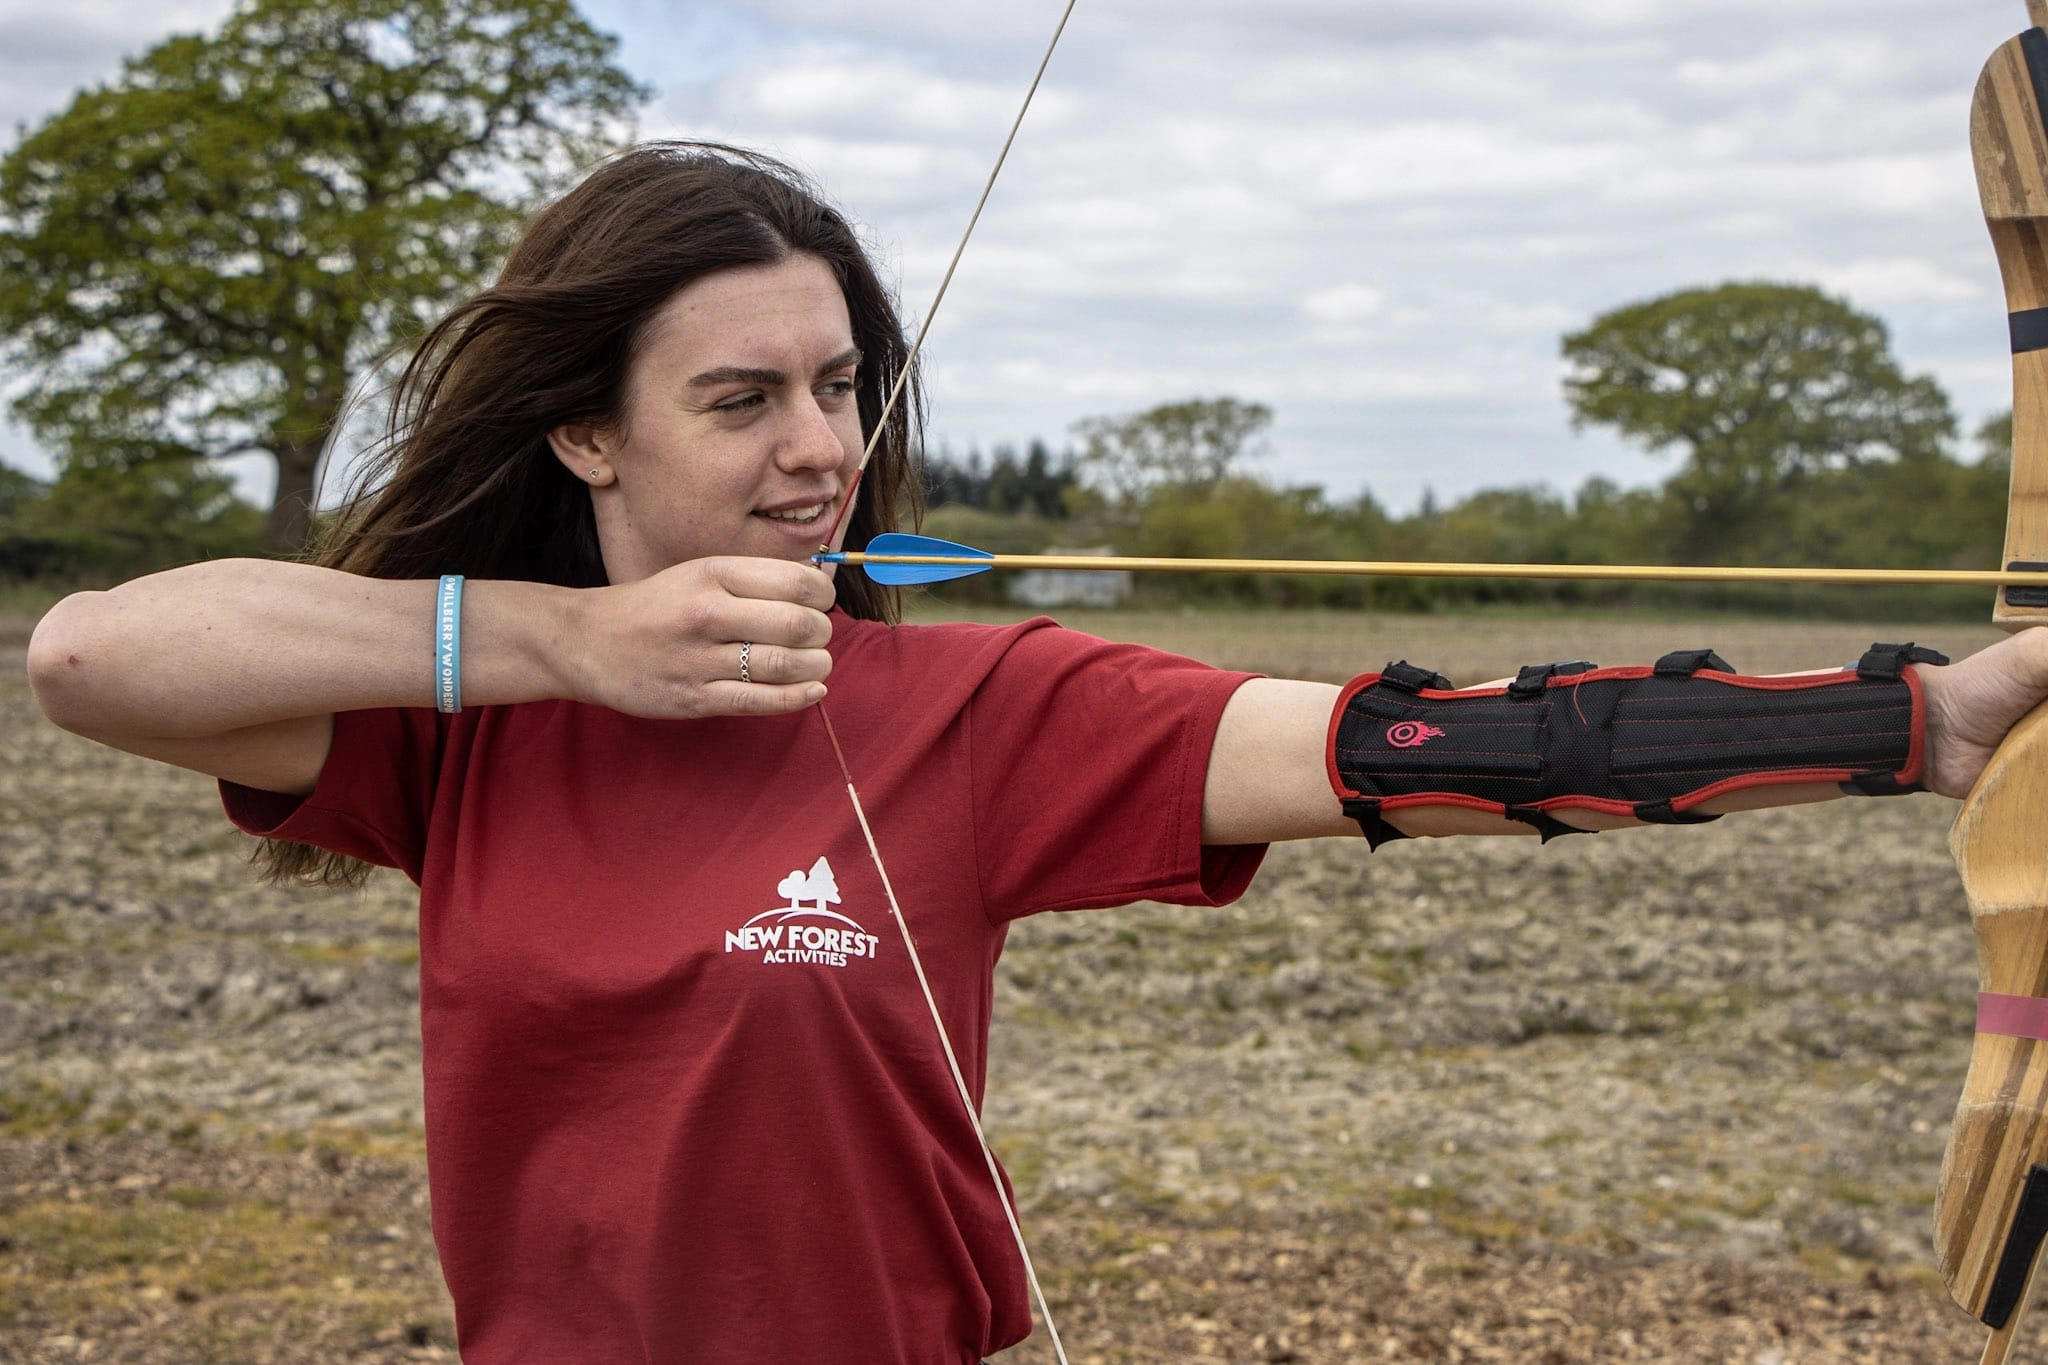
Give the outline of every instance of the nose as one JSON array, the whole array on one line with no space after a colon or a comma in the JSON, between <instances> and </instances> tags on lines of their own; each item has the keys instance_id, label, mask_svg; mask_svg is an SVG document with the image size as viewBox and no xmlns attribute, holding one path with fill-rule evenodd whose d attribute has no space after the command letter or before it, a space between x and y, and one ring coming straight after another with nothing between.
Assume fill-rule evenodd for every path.
<instances>
[{"instance_id":1,"label":"nose","mask_svg":"<svg viewBox=\"0 0 2048 1365\"><path fill-rule=\"evenodd\" d=\"M791 426L785 433L777 454L778 464L788 472L798 472L814 470L835 471L842 465L851 463L858 455L858 427L854 428L855 446L850 452L846 435L839 428L848 420L828 412L813 395L807 394L791 408Z\"/></svg>"}]
</instances>

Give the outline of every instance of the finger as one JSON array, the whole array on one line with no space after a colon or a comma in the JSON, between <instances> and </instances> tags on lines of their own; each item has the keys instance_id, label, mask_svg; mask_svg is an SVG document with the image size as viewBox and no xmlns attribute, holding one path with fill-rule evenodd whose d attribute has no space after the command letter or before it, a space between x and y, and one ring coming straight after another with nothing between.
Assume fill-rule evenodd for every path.
<instances>
[{"instance_id":1,"label":"finger","mask_svg":"<svg viewBox=\"0 0 2048 1365\"><path fill-rule=\"evenodd\" d=\"M732 597L794 603L822 613L830 609L836 599L832 578L817 566L791 561L750 557L721 556L702 561L707 571Z\"/></svg>"},{"instance_id":2,"label":"finger","mask_svg":"<svg viewBox=\"0 0 2048 1365\"><path fill-rule=\"evenodd\" d=\"M727 642L752 641L756 647L773 646L794 649L822 649L831 641L832 625L829 616L812 608L785 602L722 596L705 605L703 615L694 622L704 638L715 645Z\"/></svg>"},{"instance_id":3,"label":"finger","mask_svg":"<svg viewBox=\"0 0 2048 1365\"><path fill-rule=\"evenodd\" d=\"M746 680L756 684L798 684L823 680L830 674L833 660L825 649L791 649L772 644L750 642L745 658ZM738 677L741 659L738 646L723 646L724 661L734 677Z\"/></svg>"},{"instance_id":4,"label":"finger","mask_svg":"<svg viewBox=\"0 0 2048 1365\"><path fill-rule=\"evenodd\" d=\"M753 602L744 598L720 598L704 605L682 624L688 638L729 664L741 640L754 642L754 657L759 660L764 649L798 649L802 651L823 651L831 641L831 617L790 602Z\"/></svg>"},{"instance_id":5,"label":"finger","mask_svg":"<svg viewBox=\"0 0 2048 1365\"><path fill-rule=\"evenodd\" d=\"M721 680L706 684L702 692L704 703L702 714L715 715L760 716L789 714L803 710L824 699L827 687L820 682L785 685L764 684L758 681L746 684Z\"/></svg>"}]
</instances>

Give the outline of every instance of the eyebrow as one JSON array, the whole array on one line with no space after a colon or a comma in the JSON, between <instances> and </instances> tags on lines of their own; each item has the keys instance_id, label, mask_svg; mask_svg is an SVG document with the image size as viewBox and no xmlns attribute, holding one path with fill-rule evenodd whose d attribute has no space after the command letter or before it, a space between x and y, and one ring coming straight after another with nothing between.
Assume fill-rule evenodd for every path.
<instances>
[{"instance_id":1,"label":"eyebrow","mask_svg":"<svg viewBox=\"0 0 2048 1365\"><path fill-rule=\"evenodd\" d=\"M787 382L788 375L779 369L735 366L721 366L697 374L688 381L689 386L695 388L737 383L752 384L771 387ZM821 375L857 364L860 358L860 351L855 347L846 350L824 362L816 372Z\"/></svg>"}]
</instances>

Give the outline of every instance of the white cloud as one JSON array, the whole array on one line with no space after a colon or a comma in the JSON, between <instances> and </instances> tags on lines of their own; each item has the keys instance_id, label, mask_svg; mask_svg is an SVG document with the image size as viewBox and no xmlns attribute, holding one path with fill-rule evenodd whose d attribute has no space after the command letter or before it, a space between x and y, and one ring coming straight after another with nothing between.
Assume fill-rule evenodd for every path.
<instances>
[{"instance_id":1,"label":"white cloud","mask_svg":"<svg viewBox=\"0 0 2048 1365\"><path fill-rule=\"evenodd\" d=\"M1895 257L1886 259L1818 260L1792 270L1793 277L1812 280L1828 291L1845 297L1856 306L1868 310L1882 310L1928 303L1989 302L1983 280L1926 259Z\"/></svg>"},{"instance_id":2,"label":"white cloud","mask_svg":"<svg viewBox=\"0 0 2048 1365\"><path fill-rule=\"evenodd\" d=\"M995 126L1012 115L1019 99L1017 92L990 82L977 83L919 69L857 51L818 49L778 53L773 61L754 64L744 77L722 83L717 104L723 117L764 129L791 127L843 130L847 134L912 134L923 140L945 137L947 129Z\"/></svg>"},{"instance_id":3,"label":"white cloud","mask_svg":"<svg viewBox=\"0 0 2048 1365\"><path fill-rule=\"evenodd\" d=\"M1362 284L1343 284L1315 291L1304 298L1301 306L1304 314L1318 323L1342 326L1355 326L1384 313L1388 300L1385 290Z\"/></svg>"},{"instance_id":4,"label":"white cloud","mask_svg":"<svg viewBox=\"0 0 2048 1365\"><path fill-rule=\"evenodd\" d=\"M19 0L0 0L0 130L35 122L66 104L78 88L115 78L125 57L136 55L172 32L197 32L215 27L230 10L229 0L169 0L144 6L129 0L81 0L58 7Z\"/></svg>"}]
</instances>

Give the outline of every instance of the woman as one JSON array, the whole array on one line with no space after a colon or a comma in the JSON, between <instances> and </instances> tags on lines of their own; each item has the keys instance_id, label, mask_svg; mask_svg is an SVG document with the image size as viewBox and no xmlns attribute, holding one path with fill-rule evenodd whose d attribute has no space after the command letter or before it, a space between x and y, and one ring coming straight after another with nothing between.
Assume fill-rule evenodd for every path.
<instances>
[{"instance_id":1,"label":"woman","mask_svg":"<svg viewBox=\"0 0 2048 1365\"><path fill-rule=\"evenodd\" d=\"M274 875L347 880L368 862L400 867L421 886L421 989L432 1215L466 1361L908 1362L961 1365L1022 1339L1031 1327L1022 1267L834 754L857 784L969 1092L982 1088L994 964L1012 918L1145 899L1215 905L1242 892L1269 840L1322 835L1526 831L1530 812L1426 779L1347 813L1331 789L1367 780L1331 752L1335 687L1238 675L1049 626L897 628L893 593L810 562L822 540L859 545L917 507L915 378L853 497L859 455L906 353L891 303L851 228L786 167L731 148L659 144L621 156L534 219L496 283L431 330L403 378L384 461L315 564L205 563L64 601L38 626L29 661L38 700L55 723L123 749L215 775L234 821L262 836ZM2007 726L2048 690L2048 644L2020 637L1953 668L1909 667L1913 756L1902 777L1960 793ZM1838 794L1834 783L1782 771L1688 798L1688 814ZM1637 806L1595 796L1566 806L1576 826L1628 824ZM468 578L459 602L436 590L441 574Z\"/></svg>"}]
</instances>

